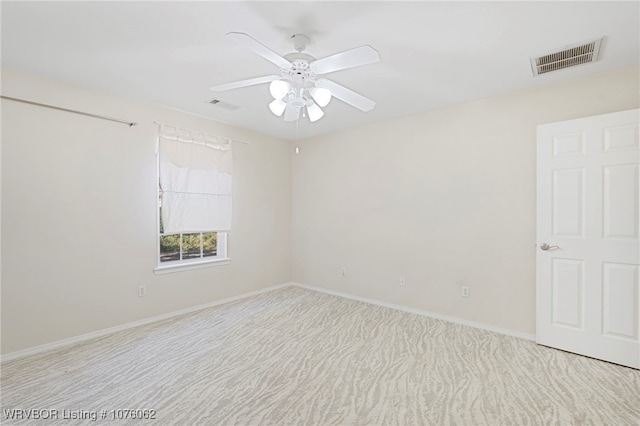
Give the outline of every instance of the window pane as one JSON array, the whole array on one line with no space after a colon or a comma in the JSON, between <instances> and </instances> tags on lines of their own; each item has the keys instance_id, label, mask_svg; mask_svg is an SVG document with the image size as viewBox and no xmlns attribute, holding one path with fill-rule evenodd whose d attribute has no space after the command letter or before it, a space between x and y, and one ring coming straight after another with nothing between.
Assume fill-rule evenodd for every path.
<instances>
[{"instance_id":1,"label":"window pane","mask_svg":"<svg viewBox=\"0 0 640 426\"><path fill-rule=\"evenodd\" d=\"M159 231L161 235L164 233L163 225L162 220L162 194L163 194L162 190L159 185L158 188L158 196L159 216Z\"/></svg>"},{"instance_id":2,"label":"window pane","mask_svg":"<svg viewBox=\"0 0 640 426\"><path fill-rule=\"evenodd\" d=\"M203 257L210 256L215 256L217 253L217 233L213 232L208 233L202 233L203 239Z\"/></svg>"},{"instance_id":3,"label":"window pane","mask_svg":"<svg viewBox=\"0 0 640 426\"><path fill-rule=\"evenodd\" d=\"M163 262L167 261L180 260L180 236L181 235L177 234L170 235L160 236L160 261Z\"/></svg>"},{"instance_id":4,"label":"window pane","mask_svg":"<svg viewBox=\"0 0 640 426\"><path fill-rule=\"evenodd\" d=\"M195 234L183 234L182 247L182 259L188 259L197 258L201 257L201 249L200 240L201 236L200 232Z\"/></svg>"}]
</instances>

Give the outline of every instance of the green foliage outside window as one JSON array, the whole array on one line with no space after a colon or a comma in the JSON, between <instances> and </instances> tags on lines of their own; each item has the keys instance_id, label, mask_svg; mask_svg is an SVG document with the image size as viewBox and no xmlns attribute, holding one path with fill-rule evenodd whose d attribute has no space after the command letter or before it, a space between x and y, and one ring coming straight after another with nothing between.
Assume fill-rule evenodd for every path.
<instances>
[{"instance_id":1,"label":"green foliage outside window","mask_svg":"<svg viewBox=\"0 0 640 426\"><path fill-rule=\"evenodd\" d=\"M212 232L206 233L174 234L160 235L160 258L161 262L185 259L194 259L217 255L217 233ZM182 244L182 254L180 249Z\"/></svg>"}]
</instances>

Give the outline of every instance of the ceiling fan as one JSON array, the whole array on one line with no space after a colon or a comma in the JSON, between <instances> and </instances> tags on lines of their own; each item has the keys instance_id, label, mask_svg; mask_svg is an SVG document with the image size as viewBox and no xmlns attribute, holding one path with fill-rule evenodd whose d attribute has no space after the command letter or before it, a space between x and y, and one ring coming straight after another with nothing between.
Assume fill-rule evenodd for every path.
<instances>
[{"instance_id":1,"label":"ceiling fan","mask_svg":"<svg viewBox=\"0 0 640 426\"><path fill-rule=\"evenodd\" d=\"M324 115L322 108L334 97L365 112L374 108L375 102L335 82L318 76L341 70L378 62L380 61L378 52L370 46L366 45L319 59L303 52L310 40L304 33L291 36L296 52L281 56L245 33L229 32L226 37L240 44L278 66L280 70L280 75L270 75L212 86L211 91L223 91L265 83L270 83L270 92L274 99L269 105L270 110L277 116L284 116L284 121L297 121L301 114L306 115L312 123Z\"/></svg>"}]
</instances>

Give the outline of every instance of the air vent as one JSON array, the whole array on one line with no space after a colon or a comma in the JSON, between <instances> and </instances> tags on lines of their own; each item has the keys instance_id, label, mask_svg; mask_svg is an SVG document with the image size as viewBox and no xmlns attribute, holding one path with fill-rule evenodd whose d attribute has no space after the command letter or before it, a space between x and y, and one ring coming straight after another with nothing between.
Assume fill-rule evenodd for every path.
<instances>
[{"instance_id":1,"label":"air vent","mask_svg":"<svg viewBox=\"0 0 640 426\"><path fill-rule=\"evenodd\" d=\"M212 99L208 101L206 101L210 104L225 109L229 111L234 111L240 108L239 106L228 103L229 102L222 101L218 99Z\"/></svg>"},{"instance_id":2,"label":"air vent","mask_svg":"<svg viewBox=\"0 0 640 426\"><path fill-rule=\"evenodd\" d=\"M535 76L583 64L597 61L601 43L603 38L596 40L563 47L563 48L548 53L542 56L530 58L534 76Z\"/></svg>"}]
</instances>

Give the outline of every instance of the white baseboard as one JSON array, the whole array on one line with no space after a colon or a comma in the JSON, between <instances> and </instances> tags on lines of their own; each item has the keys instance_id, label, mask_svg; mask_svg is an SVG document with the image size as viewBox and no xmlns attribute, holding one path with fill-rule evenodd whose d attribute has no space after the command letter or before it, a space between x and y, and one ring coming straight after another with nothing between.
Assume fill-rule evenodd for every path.
<instances>
[{"instance_id":1,"label":"white baseboard","mask_svg":"<svg viewBox=\"0 0 640 426\"><path fill-rule=\"evenodd\" d=\"M390 308L432 318L494 332L510 336L532 341L536 340L535 334L524 333L492 326L476 322L438 314L423 310L384 302L347 293L331 290L325 288L296 283L291 283L299 287L342 297L367 303Z\"/></svg>"},{"instance_id":2,"label":"white baseboard","mask_svg":"<svg viewBox=\"0 0 640 426\"><path fill-rule=\"evenodd\" d=\"M535 341L535 335L490 326L480 323L442 315L418 309L384 302L351 294L293 282L289 282L234 296L208 303L195 306L116 326L30 348L6 354L0 357L0 363L61 348L67 346L110 334L174 317L227 303L289 286L295 286L363 302L442 320L528 340Z\"/></svg>"},{"instance_id":3,"label":"white baseboard","mask_svg":"<svg viewBox=\"0 0 640 426\"><path fill-rule=\"evenodd\" d=\"M295 283L289 282L230 297L212 302L191 307L124 324L81 335L49 343L6 354L0 357L0 363L61 348L70 345L115 333L119 331L125 330L178 316L227 303L263 293L290 286L295 285Z\"/></svg>"}]
</instances>

